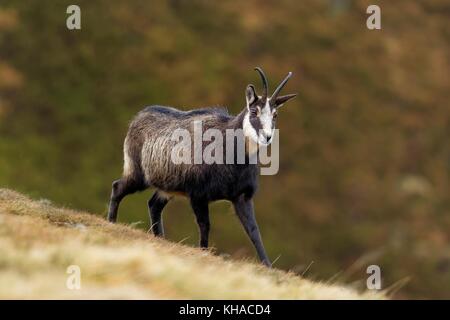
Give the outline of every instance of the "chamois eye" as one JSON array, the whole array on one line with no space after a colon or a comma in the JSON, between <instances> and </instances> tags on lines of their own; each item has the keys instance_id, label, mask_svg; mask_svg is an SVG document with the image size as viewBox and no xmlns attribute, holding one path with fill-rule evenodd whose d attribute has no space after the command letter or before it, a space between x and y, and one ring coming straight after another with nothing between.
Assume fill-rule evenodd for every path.
<instances>
[{"instance_id":1,"label":"chamois eye","mask_svg":"<svg viewBox=\"0 0 450 320\"><path fill-rule=\"evenodd\" d=\"M276 119L278 115L277 112L274 112L273 115L273 119Z\"/></svg>"},{"instance_id":2,"label":"chamois eye","mask_svg":"<svg viewBox=\"0 0 450 320\"><path fill-rule=\"evenodd\" d=\"M258 116L259 112L260 111L256 108L252 108L250 114L251 112L251 116Z\"/></svg>"}]
</instances>

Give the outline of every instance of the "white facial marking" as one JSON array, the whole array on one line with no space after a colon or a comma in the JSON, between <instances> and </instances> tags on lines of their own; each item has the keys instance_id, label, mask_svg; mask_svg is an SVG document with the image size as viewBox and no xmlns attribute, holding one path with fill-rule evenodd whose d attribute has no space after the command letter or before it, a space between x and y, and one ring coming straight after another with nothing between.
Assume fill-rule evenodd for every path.
<instances>
[{"instance_id":1,"label":"white facial marking","mask_svg":"<svg viewBox=\"0 0 450 320\"><path fill-rule=\"evenodd\" d=\"M262 108L260 117L260 121L262 125L262 129L263 133L267 136L271 136L273 131L272 126L272 114L270 106L270 102L269 99L266 103L266 105Z\"/></svg>"},{"instance_id":2,"label":"white facial marking","mask_svg":"<svg viewBox=\"0 0 450 320\"><path fill-rule=\"evenodd\" d=\"M261 111L260 120L262 127L262 129L259 133L258 142L263 145L267 145L270 144L272 139L267 140L267 137L272 137L273 135L274 129L272 123L273 117L273 113L270 107L270 100L268 99L265 105L262 109Z\"/></svg>"},{"instance_id":3,"label":"white facial marking","mask_svg":"<svg viewBox=\"0 0 450 320\"><path fill-rule=\"evenodd\" d=\"M262 127L258 133L250 122L250 112L249 103L247 100L247 108L249 111L245 116L243 122L243 127L244 135L250 138L255 142L261 145L268 145L272 142L272 138L267 141L267 137L272 137L274 133L274 128L272 127L273 113L270 107L270 100L268 100L262 109L258 107L259 113L259 120Z\"/></svg>"},{"instance_id":4,"label":"white facial marking","mask_svg":"<svg viewBox=\"0 0 450 320\"><path fill-rule=\"evenodd\" d=\"M245 115L243 122L243 128L244 136L248 137L254 141L254 142L258 143L258 135L256 131L250 122L250 112L247 112Z\"/></svg>"}]
</instances>

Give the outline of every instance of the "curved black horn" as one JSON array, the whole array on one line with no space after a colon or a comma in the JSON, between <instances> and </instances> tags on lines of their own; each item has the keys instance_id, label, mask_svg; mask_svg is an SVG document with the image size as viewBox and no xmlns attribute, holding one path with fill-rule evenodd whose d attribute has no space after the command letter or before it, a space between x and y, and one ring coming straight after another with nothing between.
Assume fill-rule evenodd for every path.
<instances>
[{"instance_id":1,"label":"curved black horn","mask_svg":"<svg viewBox=\"0 0 450 320\"><path fill-rule=\"evenodd\" d=\"M292 72L289 72L287 76L285 78L276 89L273 94L271 98L269 99L276 99L276 98L289 79L292 75Z\"/></svg>"},{"instance_id":2,"label":"curved black horn","mask_svg":"<svg viewBox=\"0 0 450 320\"><path fill-rule=\"evenodd\" d=\"M263 83L264 89L264 90L263 94L261 98L264 102L267 99L268 95L268 82L266 77L264 73L260 67L256 67L255 69L260 75Z\"/></svg>"}]
</instances>

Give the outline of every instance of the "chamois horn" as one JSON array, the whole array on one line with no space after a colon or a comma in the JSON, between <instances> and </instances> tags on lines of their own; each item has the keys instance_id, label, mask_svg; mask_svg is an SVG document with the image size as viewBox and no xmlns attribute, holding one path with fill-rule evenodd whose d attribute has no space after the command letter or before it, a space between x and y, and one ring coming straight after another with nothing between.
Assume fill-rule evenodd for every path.
<instances>
[{"instance_id":1,"label":"chamois horn","mask_svg":"<svg viewBox=\"0 0 450 320\"><path fill-rule=\"evenodd\" d=\"M255 69L260 75L263 83L264 89L264 90L263 94L261 98L264 102L267 99L268 95L268 82L266 77L264 73L260 67L256 67Z\"/></svg>"},{"instance_id":2,"label":"chamois horn","mask_svg":"<svg viewBox=\"0 0 450 320\"><path fill-rule=\"evenodd\" d=\"M292 75L292 72L289 72L288 74L282 82L281 82L272 95L270 99L273 100L271 99L275 100L280 92L287 82Z\"/></svg>"}]
</instances>

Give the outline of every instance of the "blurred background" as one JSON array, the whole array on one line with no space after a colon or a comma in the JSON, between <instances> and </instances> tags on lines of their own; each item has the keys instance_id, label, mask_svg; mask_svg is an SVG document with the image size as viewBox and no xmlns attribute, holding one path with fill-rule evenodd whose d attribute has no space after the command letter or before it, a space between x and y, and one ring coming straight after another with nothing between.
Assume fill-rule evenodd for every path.
<instances>
[{"instance_id":1,"label":"blurred background","mask_svg":"<svg viewBox=\"0 0 450 320\"><path fill-rule=\"evenodd\" d=\"M137 111L150 104L172 105L184 109L223 104L234 114L245 106L244 90L248 82L262 88L254 66L263 67L273 87L289 71L295 72L284 92L298 92L299 96L281 110L278 125L280 129L280 169L278 175L261 177L255 203L257 216L268 253L276 267L297 272L315 280L365 283L367 266L374 263L381 267L384 288L398 289L396 298L450 298L450 104L450 4L448 0L388 1L321 0L317 1L209 1L205 0L133 1L80 0L82 31L69 31L66 27L66 9L73 1L6 1L0 3L0 186L14 189L64 205L105 215L112 181L120 176L122 168L122 146L128 123ZM211 241L218 253L229 253L232 257L254 259L254 252L229 204L222 202L211 205L212 232ZM187 200L178 199L169 203L164 216L168 240L197 244L197 229ZM146 230L149 224L146 203L151 191L125 198L119 213L119 221L136 224ZM366 29L366 7L376 3L381 7L382 31Z\"/></svg>"}]
</instances>

